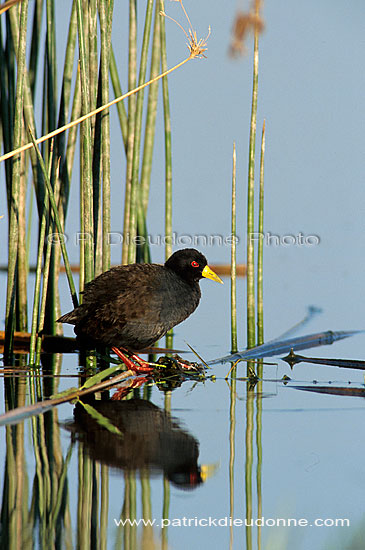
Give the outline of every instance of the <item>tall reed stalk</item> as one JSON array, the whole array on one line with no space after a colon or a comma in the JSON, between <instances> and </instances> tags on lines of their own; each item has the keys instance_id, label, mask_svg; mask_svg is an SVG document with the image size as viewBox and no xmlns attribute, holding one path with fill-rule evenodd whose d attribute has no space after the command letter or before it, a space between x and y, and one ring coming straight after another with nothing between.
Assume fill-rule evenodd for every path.
<instances>
[{"instance_id":1,"label":"tall reed stalk","mask_svg":"<svg viewBox=\"0 0 365 550\"><path fill-rule=\"evenodd\" d=\"M32 365L35 361L36 339L37 332L39 329L39 323L38 319L40 298L41 294L41 280L42 270L43 250L47 227L50 221L49 214L49 206L48 191L46 191L44 206L42 214L40 227L36 270L36 276L34 292L33 307L31 331L29 362ZM51 176L51 169L53 152L53 148L51 146L51 153L50 164L48 174L49 180ZM47 284L48 282L48 275L49 263L48 261L47 270Z\"/></svg>"},{"instance_id":2,"label":"tall reed stalk","mask_svg":"<svg viewBox=\"0 0 365 550\"><path fill-rule=\"evenodd\" d=\"M102 270L104 271L110 268L110 253L109 236L111 229L111 212L110 203L111 199L110 176L110 117L109 110L102 115L102 167L103 179L102 192L103 196L102 201L103 204L102 211L103 224L102 229ZM114 1L99 0L99 12L101 32L101 59L100 63L101 99L102 104L108 103L109 99L109 73L113 9Z\"/></svg>"},{"instance_id":3,"label":"tall reed stalk","mask_svg":"<svg viewBox=\"0 0 365 550\"><path fill-rule=\"evenodd\" d=\"M254 189L255 167L255 152L256 130L257 107L258 87L259 35L255 30L254 41L253 81L252 94L251 121L250 126L249 151L248 189L247 202L247 348L251 348L255 346L256 341L255 334L255 287L254 264L254 243L253 239L254 229Z\"/></svg>"},{"instance_id":4,"label":"tall reed stalk","mask_svg":"<svg viewBox=\"0 0 365 550\"><path fill-rule=\"evenodd\" d=\"M40 166L42 171L52 210L52 214L58 233L62 236L62 227L58 211L56 200L43 158L36 144L35 138L32 132L29 129L30 136L37 154ZM67 251L64 240L61 237L59 242L63 257L64 262L74 308L78 306L78 300L74 283L70 264Z\"/></svg>"},{"instance_id":5,"label":"tall reed stalk","mask_svg":"<svg viewBox=\"0 0 365 550\"><path fill-rule=\"evenodd\" d=\"M134 94L128 98L128 123L127 146L127 160L125 184L124 215L123 236L122 263L125 264L134 260L134 242L131 246L131 240L136 236L131 234L131 215L132 182L133 154L135 125L136 103L136 97ZM128 78L128 90L136 88L137 70L137 34L136 11L136 0L129 0L129 33Z\"/></svg>"},{"instance_id":6,"label":"tall reed stalk","mask_svg":"<svg viewBox=\"0 0 365 550\"><path fill-rule=\"evenodd\" d=\"M144 215L147 216L152 165L157 110L158 82L154 82L149 86L148 93L146 119L144 139L143 156L141 171L141 199ZM151 60L150 69L150 80L154 79L159 74L160 60L160 27L162 20L160 14L160 0L156 0L155 5L154 24L152 42Z\"/></svg>"},{"instance_id":7,"label":"tall reed stalk","mask_svg":"<svg viewBox=\"0 0 365 550\"><path fill-rule=\"evenodd\" d=\"M263 306L263 242L264 220L264 167L265 145L265 119L263 123L261 142L260 167L259 211L258 232L259 235L258 252L257 277L257 345L264 344L264 329ZM263 360L259 360L257 370L259 380L256 389L256 440L257 462L256 471L257 507L257 517L261 517L262 513L262 398L263 384L262 380L263 376ZM257 536L257 542L258 550L261 550L262 544L262 527L258 525Z\"/></svg>"},{"instance_id":8,"label":"tall reed stalk","mask_svg":"<svg viewBox=\"0 0 365 550\"><path fill-rule=\"evenodd\" d=\"M130 222L129 233L131 240L129 244L129 255L128 259L130 263L136 261L137 257L137 248L135 240L139 232L145 238L145 220L141 210L141 197L139 181L140 163L141 151L142 121L144 94L144 89L138 93L136 100L136 104L134 136L131 183L130 218ZM141 86L146 80L148 49L150 38L153 10L153 0L148 0L147 2L143 37L139 71L138 85Z\"/></svg>"},{"instance_id":9,"label":"tall reed stalk","mask_svg":"<svg viewBox=\"0 0 365 550\"><path fill-rule=\"evenodd\" d=\"M170 107L168 83L168 78L164 77L162 81L163 105L164 115L165 154L165 261L172 255L172 159L171 136L171 124ZM160 26L161 54L161 69L163 73L167 71L167 51L166 42L165 21L163 17ZM173 330L171 329L166 336L166 348L173 348ZM160 0L161 10L163 10L163 1Z\"/></svg>"},{"instance_id":10,"label":"tall reed stalk","mask_svg":"<svg viewBox=\"0 0 365 550\"><path fill-rule=\"evenodd\" d=\"M238 349L237 344L237 314L236 291L236 146L234 141L233 145L232 166L232 193L231 216L231 235L232 239L231 250L231 353L235 353Z\"/></svg>"},{"instance_id":11,"label":"tall reed stalk","mask_svg":"<svg viewBox=\"0 0 365 550\"><path fill-rule=\"evenodd\" d=\"M147 238L148 234L146 221L148 206L151 176L157 113L157 102L159 85L156 81L149 86L148 94L144 135L143 153L140 174L140 182L138 212L138 234ZM160 62L160 22L161 18L160 11L160 0L155 0L155 9L151 52L150 75L150 80L156 78L159 72ZM151 262L151 258L149 245L147 243L139 247L139 256L137 256L137 261Z\"/></svg>"},{"instance_id":12,"label":"tall reed stalk","mask_svg":"<svg viewBox=\"0 0 365 550\"><path fill-rule=\"evenodd\" d=\"M26 330L26 296L18 291L18 305L16 301L16 295L19 288L18 264L19 248L23 245L19 242L19 210L21 186L21 154L13 157L12 166L11 186L8 190L9 218L8 276L6 303L5 322L6 337L4 354L5 362L11 364L13 360L13 337L15 326L16 305L18 310L18 329ZM21 145L23 122L23 95L26 60L26 43L28 8L28 0L24 0L20 7L20 23L19 38L17 46L17 80L15 94L15 106L12 145L16 148ZM11 14L12 19L16 17L15 11L19 12L17 6ZM22 272L19 277L22 278Z\"/></svg>"},{"instance_id":13,"label":"tall reed stalk","mask_svg":"<svg viewBox=\"0 0 365 550\"><path fill-rule=\"evenodd\" d=\"M263 242L264 220L264 166L265 144L265 120L263 124L261 142L260 167L259 205L258 233L259 237L258 248L257 271L257 345L260 345L264 343L264 330L263 307Z\"/></svg>"},{"instance_id":14,"label":"tall reed stalk","mask_svg":"<svg viewBox=\"0 0 365 550\"><path fill-rule=\"evenodd\" d=\"M82 291L85 284L94 278L94 261L93 238L94 232L93 225L93 196L92 173L92 158L91 123L89 118L82 123L80 131L81 143L81 191L80 195L81 209L81 233L83 234L82 245L84 257L84 272L83 277L80 277L80 291ZM90 92L89 73L90 69L89 60L87 53L88 42L87 41L87 31L89 11L83 9L82 0L77 0L77 13L78 31L81 85L82 108L81 113L86 115L90 110Z\"/></svg>"}]
</instances>

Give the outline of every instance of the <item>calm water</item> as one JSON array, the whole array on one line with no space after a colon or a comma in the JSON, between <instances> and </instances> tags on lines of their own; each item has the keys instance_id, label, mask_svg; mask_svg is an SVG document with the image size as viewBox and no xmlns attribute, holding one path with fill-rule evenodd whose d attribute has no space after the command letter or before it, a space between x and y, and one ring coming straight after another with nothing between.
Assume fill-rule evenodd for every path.
<instances>
[{"instance_id":1,"label":"calm water","mask_svg":"<svg viewBox=\"0 0 365 550\"><path fill-rule=\"evenodd\" d=\"M280 381L284 374L299 382L331 382L363 384L363 373L302 363L291 372L287 364L277 358L274 365L265 365L263 386L252 393L244 380L236 380L236 393L224 379L229 365L213 367L216 380L197 384L187 380L167 398L165 393L152 386L150 404L138 401L110 404L102 413L124 432L122 438L99 430L81 409L74 423L74 405L66 404L40 418L27 420L15 429L2 427L1 464L1 484L4 489L3 512L10 507L14 513L5 519L5 531L10 533L9 547L33 548L46 548L53 548L52 540L63 540L60 547L107 548L197 548L207 544L215 548L301 548L361 548L356 542L363 532L364 516L363 459L365 445L361 427L365 417L364 399L315 394L296 390ZM229 283L223 287L203 282L203 302L193 317L176 329L175 346L182 349L188 340L206 360L226 354L229 328L228 301ZM364 336L360 335L328 347L318 348L308 355L354 358L363 358ZM347 519L350 526L244 527L242 522L260 517L271 523L279 518L306 521ZM360 328L356 322L350 326L329 324L325 314L313 320L306 333L319 330ZM79 373L78 356L66 354L60 361L60 373L70 375ZM156 520L153 527L117 527L116 523L121 517ZM60 377L53 389L40 383L42 391L59 391L78 384L76 378ZM161 517L171 521L169 528L161 530ZM237 377L246 375L243 363L238 366ZM29 403L29 387L23 386L25 400ZM275 314L268 315L274 333ZM163 410L170 407L173 420ZM0 401L4 407L4 384ZM237 524L229 528L230 516ZM299 310L297 320L306 312ZM244 290L240 281L239 295Z\"/></svg>"}]
</instances>

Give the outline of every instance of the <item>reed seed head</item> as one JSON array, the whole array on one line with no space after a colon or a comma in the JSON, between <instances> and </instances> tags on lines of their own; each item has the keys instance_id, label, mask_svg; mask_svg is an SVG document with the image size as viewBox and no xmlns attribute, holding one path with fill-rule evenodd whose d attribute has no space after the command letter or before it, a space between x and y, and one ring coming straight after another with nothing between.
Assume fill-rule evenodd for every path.
<instances>
[{"instance_id":1,"label":"reed seed head","mask_svg":"<svg viewBox=\"0 0 365 550\"><path fill-rule=\"evenodd\" d=\"M188 23L188 30L187 32L180 23L170 16L165 13L164 8L164 4L162 12L160 10L160 15L165 17L171 20L181 28L185 35L187 39L187 46L190 52L190 58L207 58L203 53L207 51L207 41L211 33L211 29L209 25L209 27L207 36L198 40L196 32L193 28L190 19L186 10L181 0L171 0L179 3L183 11Z\"/></svg>"},{"instance_id":2,"label":"reed seed head","mask_svg":"<svg viewBox=\"0 0 365 550\"><path fill-rule=\"evenodd\" d=\"M250 11L249 12L237 11L233 25L231 42L229 50L229 55L232 57L237 57L244 54L245 50L244 42L247 36L250 32L257 33L261 33L264 28L264 23L260 14L260 1L255 0Z\"/></svg>"}]
</instances>

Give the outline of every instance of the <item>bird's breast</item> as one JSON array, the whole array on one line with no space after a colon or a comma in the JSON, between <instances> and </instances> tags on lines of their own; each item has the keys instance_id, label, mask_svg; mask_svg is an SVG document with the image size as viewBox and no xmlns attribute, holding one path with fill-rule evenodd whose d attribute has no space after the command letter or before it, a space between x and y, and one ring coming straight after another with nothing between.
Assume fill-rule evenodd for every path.
<instances>
[{"instance_id":1,"label":"bird's breast","mask_svg":"<svg viewBox=\"0 0 365 550\"><path fill-rule=\"evenodd\" d=\"M161 297L160 320L164 322L170 326L170 328L183 321L193 313L197 307L198 307L201 295L199 284L191 285L182 281L174 281L174 283L162 289Z\"/></svg>"}]
</instances>

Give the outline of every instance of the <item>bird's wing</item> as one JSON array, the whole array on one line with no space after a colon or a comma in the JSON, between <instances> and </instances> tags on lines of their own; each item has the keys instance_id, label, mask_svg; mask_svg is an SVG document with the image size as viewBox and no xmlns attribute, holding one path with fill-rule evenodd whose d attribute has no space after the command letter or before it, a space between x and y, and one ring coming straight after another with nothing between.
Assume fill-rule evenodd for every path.
<instances>
[{"instance_id":1,"label":"bird's wing","mask_svg":"<svg viewBox=\"0 0 365 550\"><path fill-rule=\"evenodd\" d=\"M100 318L114 318L120 321L135 318L139 319L148 316L150 312L158 313L161 308L161 304L164 299L163 293L158 290L159 286L156 277L163 267L156 264L134 264L126 266L118 266L104 273L86 285L83 295L83 307L88 309L88 313Z\"/></svg>"}]
</instances>

